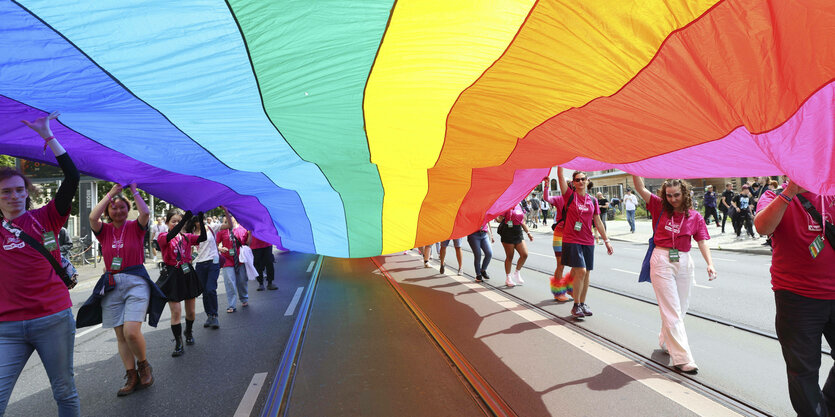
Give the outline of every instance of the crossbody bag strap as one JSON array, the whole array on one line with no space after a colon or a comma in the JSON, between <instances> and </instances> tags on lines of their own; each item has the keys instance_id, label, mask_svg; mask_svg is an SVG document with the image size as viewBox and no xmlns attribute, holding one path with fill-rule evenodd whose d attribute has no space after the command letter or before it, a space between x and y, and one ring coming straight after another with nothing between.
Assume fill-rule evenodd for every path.
<instances>
[{"instance_id":1,"label":"crossbody bag strap","mask_svg":"<svg viewBox=\"0 0 835 417\"><path fill-rule=\"evenodd\" d=\"M564 223L567 213L568 208L573 201L574 197L574 196L576 192L572 192L563 208L561 212L561 217L559 221L556 223Z\"/></svg>"},{"instance_id":2,"label":"crossbody bag strap","mask_svg":"<svg viewBox=\"0 0 835 417\"><path fill-rule=\"evenodd\" d=\"M67 287L71 289L75 284L67 274L66 270L62 267L54 257L42 244L19 228L15 227L14 229L10 228L7 221L3 221L4 228L13 233L27 244L38 251L43 256L47 259L55 271Z\"/></svg>"},{"instance_id":3,"label":"crossbody bag strap","mask_svg":"<svg viewBox=\"0 0 835 417\"><path fill-rule=\"evenodd\" d=\"M797 194L796 196L799 200L804 208L811 216L814 220L824 228L826 239L829 243L832 248L835 249L835 226L823 220L821 215L813 205L812 205L810 201L801 195Z\"/></svg>"}]
</instances>

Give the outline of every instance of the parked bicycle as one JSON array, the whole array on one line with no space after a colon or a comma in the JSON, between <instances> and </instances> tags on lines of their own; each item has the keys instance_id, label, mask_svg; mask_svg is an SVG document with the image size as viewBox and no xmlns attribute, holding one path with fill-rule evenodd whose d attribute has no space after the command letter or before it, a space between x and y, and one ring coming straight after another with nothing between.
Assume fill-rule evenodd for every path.
<instances>
[{"instance_id":1,"label":"parked bicycle","mask_svg":"<svg viewBox=\"0 0 835 417\"><path fill-rule=\"evenodd\" d=\"M73 238L73 246L65 256L73 265L91 264L95 265L97 263L92 250L93 244L89 236L82 237L77 237Z\"/></svg>"}]
</instances>

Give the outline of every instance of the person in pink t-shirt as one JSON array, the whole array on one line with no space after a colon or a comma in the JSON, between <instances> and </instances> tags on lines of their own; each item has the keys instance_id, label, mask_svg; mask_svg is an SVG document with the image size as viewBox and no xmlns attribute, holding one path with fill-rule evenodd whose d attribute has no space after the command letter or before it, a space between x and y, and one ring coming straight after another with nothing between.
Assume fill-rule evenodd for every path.
<instances>
[{"instance_id":1,"label":"person in pink t-shirt","mask_svg":"<svg viewBox=\"0 0 835 417\"><path fill-rule=\"evenodd\" d=\"M558 167L558 179L566 211L562 249L562 261L564 265L571 267L575 302L570 313L576 318L593 316L589 306L585 303L589 285L590 272L593 268L595 246L592 231L593 222L604 240L608 254L612 256L613 250L601 221L599 209L597 200L587 192L588 177L583 171L575 171L572 175L572 181L574 188L570 188L565 179L562 167Z\"/></svg>"},{"instance_id":2,"label":"person in pink t-shirt","mask_svg":"<svg viewBox=\"0 0 835 417\"><path fill-rule=\"evenodd\" d=\"M552 247L556 258L556 266L554 275L550 278L551 284L551 290L555 301L560 302L566 302L574 300L569 293L573 293L573 288L570 281L570 276L563 276L564 266L562 262L562 247L565 222L561 219L564 202L562 196L550 196L550 178L545 176L543 190L543 199L553 206L556 218L553 227Z\"/></svg>"},{"instance_id":3,"label":"person in pink t-shirt","mask_svg":"<svg viewBox=\"0 0 835 417\"><path fill-rule=\"evenodd\" d=\"M771 279L776 305L775 327L786 365L790 398L797 415L831 415L835 415L835 367L831 369L822 392L819 383L821 336L825 337L830 344L835 343L835 256L833 245L835 239L835 195L819 195L808 191L790 180L781 194L766 190L759 200L754 225L761 235L771 235L773 249Z\"/></svg>"},{"instance_id":4,"label":"person in pink t-shirt","mask_svg":"<svg viewBox=\"0 0 835 417\"><path fill-rule=\"evenodd\" d=\"M116 183L112 188L93 209L89 217L91 228L102 247L102 254L108 278L113 284L101 300L102 328L113 328L117 339L118 351L126 371L126 384L117 392L118 396L129 395L137 389L150 387L153 382L152 369L147 360L145 340L141 330L150 301L152 282L142 277L148 274L144 267L144 240L150 217L150 211L136 188L136 184L131 184L131 190L140 213L137 220L126 220L131 204L122 194L122 186ZM111 222L103 223L100 219L104 212Z\"/></svg>"},{"instance_id":5,"label":"person in pink t-shirt","mask_svg":"<svg viewBox=\"0 0 835 417\"><path fill-rule=\"evenodd\" d=\"M505 263L506 281L506 286L511 287L518 285L523 285L524 281L521 276L521 270L528 256L528 254L522 231L524 231L532 242L533 238L525 223L525 213L520 205L517 204L495 219L501 224L497 231L501 238L501 242L506 255ZM511 273L514 250L519 254L519 258L515 270Z\"/></svg>"},{"instance_id":6,"label":"person in pink t-shirt","mask_svg":"<svg viewBox=\"0 0 835 417\"><path fill-rule=\"evenodd\" d=\"M654 220L654 241L655 247L650 258L650 271L651 281L658 303L662 324L659 340L660 347L669 353L676 368L682 372L695 374L698 370L690 349L683 321L689 305L689 299L695 276L695 268L690 253L691 239L695 239L702 255L707 263L707 272L710 280L716 279L716 272L706 240L710 238L705 222L699 212L692 209L691 188L687 182L679 179L666 180L660 190L661 197L654 195L645 187L643 179L638 176L633 176L634 189L647 203L647 208Z\"/></svg>"},{"instance_id":7,"label":"person in pink t-shirt","mask_svg":"<svg viewBox=\"0 0 835 417\"><path fill-rule=\"evenodd\" d=\"M220 255L225 259L222 269L228 304L227 313L236 313L236 296L241 302L242 307L248 307L248 279L245 266L240 260L240 253L243 246L248 244L250 235L248 231L237 223L236 219L231 215L225 207L221 206L225 214L225 224L216 236Z\"/></svg>"},{"instance_id":8,"label":"person in pink t-shirt","mask_svg":"<svg viewBox=\"0 0 835 417\"><path fill-rule=\"evenodd\" d=\"M167 212L166 221L169 231L159 235L158 240L164 264L157 284L169 299L169 308L171 312L171 327L175 340L175 349L171 356L178 357L185 353L182 342L181 311L180 302L185 301L186 319L186 325L185 338L186 344L191 345L195 343L193 336L193 323L196 317L195 308L195 300L202 292L202 287L192 263L192 247L207 239L207 234L202 220L203 212L198 213L198 220L201 226L200 235L183 232L184 227L193 215L189 210L184 215L177 209Z\"/></svg>"},{"instance_id":9,"label":"person in pink t-shirt","mask_svg":"<svg viewBox=\"0 0 835 417\"><path fill-rule=\"evenodd\" d=\"M64 174L64 178L54 198L41 208L31 210L30 194L36 191L30 180L17 170L10 168L0 168L0 213L2 217L0 259L0 416L4 415L11 393L20 374L32 353L36 350L47 373L58 408L59 416L80 416L80 405L73 374L73 350L75 338L75 321L71 310L72 304L68 288L46 257L23 239L24 233L43 246L60 265L60 254L57 242L60 230L69 216L80 179L80 174L66 151L52 134L50 121L60 116L55 112L24 124L39 134L44 142L44 152L48 146Z\"/></svg>"}]
</instances>

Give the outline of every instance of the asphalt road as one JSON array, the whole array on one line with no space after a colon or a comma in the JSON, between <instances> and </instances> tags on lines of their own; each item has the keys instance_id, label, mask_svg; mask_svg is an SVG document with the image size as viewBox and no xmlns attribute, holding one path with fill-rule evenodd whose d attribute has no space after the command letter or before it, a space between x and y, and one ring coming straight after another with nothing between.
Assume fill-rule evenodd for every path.
<instances>
[{"instance_id":1,"label":"asphalt road","mask_svg":"<svg viewBox=\"0 0 835 417\"><path fill-rule=\"evenodd\" d=\"M315 255L286 253L277 256L276 271L278 291L256 291L257 282L250 281L250 308L238 308L237 313L227 314L223 278L219 277L220 330L204 329L201 324L205 321L201 300L197 299L197 319L195 323L195 345L186 347L186 355L172 359L173 339L170 329L170 316L167 307L156 330L143 324L149 361L154 369L155 382L153 386L126 397L117 398L116 392L123 384L125 371L118 356L115 336L112 330L92 327L77 330L74 359L76 383L81 400L82 414L86 416L232 416L238 408L255 374L267 373L256 400L249 406L255 415L261 410L295 318L296 309L288 310L295 295L306 287ZM5 416L45 416L58 414L47 377L37 356L33 354L15 386ZM95 281L86 281L71 292L75 312L89 294ZM150 267L151 278L156 278L158 271Z\"/></svg>"}]
</instances>

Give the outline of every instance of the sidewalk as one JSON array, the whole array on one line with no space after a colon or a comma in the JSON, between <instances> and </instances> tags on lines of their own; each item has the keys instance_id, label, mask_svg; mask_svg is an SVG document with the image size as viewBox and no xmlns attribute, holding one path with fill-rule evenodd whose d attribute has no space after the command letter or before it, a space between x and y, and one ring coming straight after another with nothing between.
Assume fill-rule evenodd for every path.
<instances>
[{"instance_id":1,"label":"sidewalk","mask_svg":"<svg viewBox=\"0 0 835 417\"><path fill-rule=\"evenodd\" d=\"M721 229L713 224L707 226L711 238L707 242L710 249L715 250L730 251L764 255L772 255L769 247L763 245L765 238L761 237L754 239L747 238L742 240L737 240L729 219L725 227L726 233L721 235ZM652 227L649 219L636 219L636 233L630 233L629 226L625 220L611 220L607 222L607 229L609 238L614 241L623 241L639 243L647 243L652 234ZM551 220L546 227L540 224L538 228L531 231L535 233L552 234L551 225Z\"/></svg>"}]
</instances>

